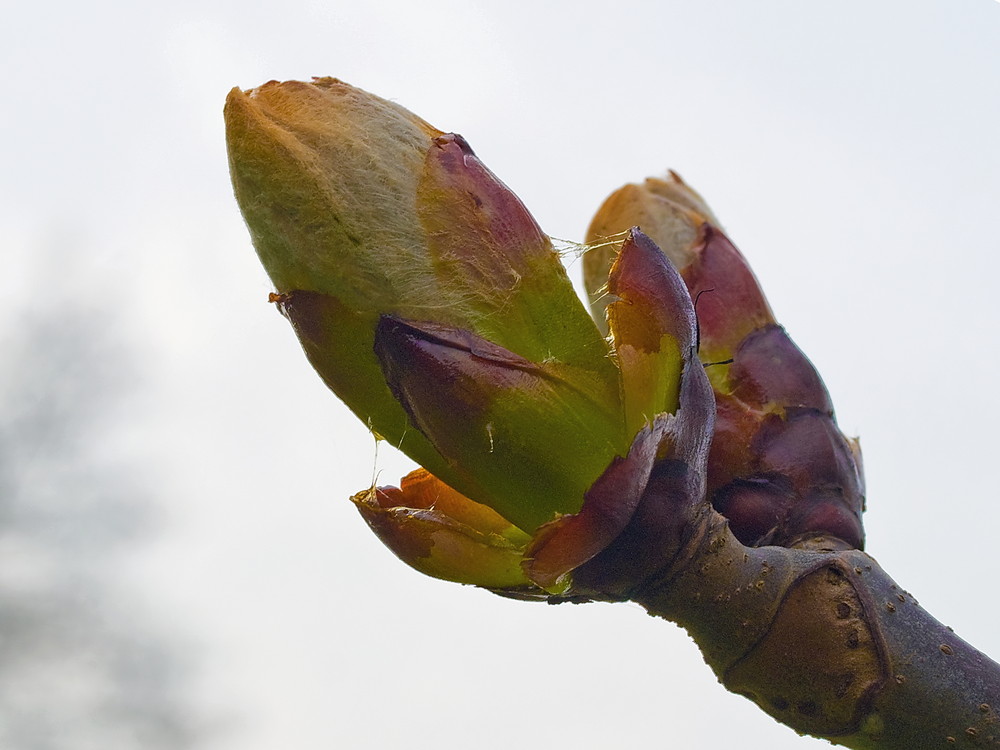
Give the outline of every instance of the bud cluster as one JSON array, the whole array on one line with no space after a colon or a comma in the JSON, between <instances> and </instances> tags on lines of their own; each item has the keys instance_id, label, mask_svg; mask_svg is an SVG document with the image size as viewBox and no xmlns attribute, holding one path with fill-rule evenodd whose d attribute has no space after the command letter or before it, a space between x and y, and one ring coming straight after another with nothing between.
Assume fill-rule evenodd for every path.
<instances>
[{"instance_id":1,"label":"bud cluster","mask_svg":"<svg viewBox=\"0 0 1000 750\"><path fill-rule=\"evenodd\" d=\"M627 186L609 198L592 224L585 271L596 322L580 304L553 245L515 195L484 166L461 136L440 131L401 107L331 78L232 90L226 104L227 139L234 189L259 257L278 291L273 296L323 381L372 429L423 466L393 487L368 488L352 498L368 525L404 562L429 575L523 597L623 598L672 563L711 501L746 544L791 544L818 535L860 547L862 488L855 447L837 431L827 393L811 365L777 325L752 273L700 197L676 177Z\"/></svg>"}]
</instances>

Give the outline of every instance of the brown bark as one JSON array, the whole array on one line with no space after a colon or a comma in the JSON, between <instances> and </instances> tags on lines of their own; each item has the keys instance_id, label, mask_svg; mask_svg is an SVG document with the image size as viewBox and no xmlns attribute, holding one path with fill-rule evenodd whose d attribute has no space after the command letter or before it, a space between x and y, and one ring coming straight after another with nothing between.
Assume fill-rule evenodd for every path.
<instances>
[{"instance_id":1,"label":"brown bark","mask_svg":"<svg viewBox=\"0 0 1000 750\"><path fill-rule=\"evenodd\" d=\"M677 622L688 630L722 683L730 690L746 696L774 718L801 733L828 739L832 743L858 749L911 750L917 748L1000 747L1000 667L926 612L914 597L893 581L871 556L861 551L824 548L825 540L813 539L806 548L746 547L734 537L723 518L715 516L679 563L660 580L632 597L653 615Z\"/></svg>"}]
</instances>

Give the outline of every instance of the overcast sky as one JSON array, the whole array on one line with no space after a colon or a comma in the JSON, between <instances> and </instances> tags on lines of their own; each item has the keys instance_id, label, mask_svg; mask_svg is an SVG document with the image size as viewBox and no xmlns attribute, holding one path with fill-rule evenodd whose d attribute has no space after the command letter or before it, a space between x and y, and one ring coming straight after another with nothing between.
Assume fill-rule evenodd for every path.
<instances>
[{"instance_id":1,"label":"overcast sky","mask_svg":"<svg viewBox=\"0 0 1000 750\"><path fill-rule=\"evenodd\" d=\"M210 747L231 750L290 748L474 748L741 747L753 750L816 747L720 687L684 633L630 605L547 606L509 601L420 576L400 563L372 537L346 498L372 481L394 482L409 464L374 443L310 370L286 322L265 302L270 285L256 260L229 186L221 111L227 90L279 79L333 75L407 106L443 130L460 132L555 237L580 240L595 208L617 186L674 168L705 196L760 278L780 320L820 370L832 393L843 430L861 436L868 484L868 549L926 608L984 651L999 656L996 537L1000 340L1000 4L994 0L842 0L838 2L685 0L594 2L321 1L94 3L18 3L0 27L0 60L6 73L0 116L0 236L8 326L20 327L42 307L72 296L112 313L110 324L137 352L136 389L124 415L92 437L104 452L127 454L161 501L159 530L120 564L120 574L152 619L190 644L197 664L187 695L207 715L225 717Z\"/></svg>"}]
</instances>

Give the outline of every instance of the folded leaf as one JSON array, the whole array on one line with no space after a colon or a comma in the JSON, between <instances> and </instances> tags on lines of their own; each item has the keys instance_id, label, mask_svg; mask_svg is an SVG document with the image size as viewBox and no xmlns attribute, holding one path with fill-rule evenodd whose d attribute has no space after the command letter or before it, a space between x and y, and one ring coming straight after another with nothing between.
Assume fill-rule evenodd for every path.
<instances>
[{"instance_id":1,"label":"folded leaf","mask_svg":"<svg viewBox=\"0 0 1000 750\"><path fill-rule=\"evenodd\" d=\"M555 362L534 363L467 330L435 324L384 317L379 325L374 346L389 388L410 417L411 424L450 462L446 480L463 493L491 507L527 532L561 514L578 511L586 490L612 459L626 449L621 412L609 408L603 385L590 374Z\"/></svg>"},{"instance_id":2,"label":"folded leaf","mask_svg":"<svg viewBox=\"0 0 1000 750\"><path fill-rule=\"evenodd\" d=\"M490 509L459 494L422 468L404 478L399 488L391 487L375 488L359 493L352 498L362 516L381 541L402 560L424 574L456 582L503 590L530 588L530 583L521 569L523 551L529 537Z\"/></svg>"},{"instance_id":3,"label":"folded leaf","mask_svg":"<svg viewBox=\"0 0 1000 750\"><path fill-rule=\"evenodd\" d=\"M659 414L665 412L673 413L677 409L683 357L694 352L696 326L693 308L685 286L677 271L670 266L657 246L638 229L632 229L617 256L608 279L608 295L612 301L606 311L621 375L628 434L633 434Z\"/></svg>"}]
</instances>

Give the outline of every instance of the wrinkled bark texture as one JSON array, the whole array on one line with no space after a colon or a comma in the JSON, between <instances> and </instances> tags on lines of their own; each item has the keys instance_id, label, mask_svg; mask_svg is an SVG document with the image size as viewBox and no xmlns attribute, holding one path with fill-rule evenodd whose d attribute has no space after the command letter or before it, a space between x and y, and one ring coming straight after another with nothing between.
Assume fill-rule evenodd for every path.
<instances>
[{"instance_id":1,"label":"wrinkled bark texture","mask_svg":"<svg viewBox=\"0 0 1000 750\"><path fill-rule=\"evenodd\" d=\"M688 630L719 679L729 690L746 696L774 718L797 731L852 748L888 750L961 747L1000 747L1000 667L926 612L912 595L895 583L870 555L858 550L828 550L819 540L813 549L744 546L732 534L723 518L715 516L682 557L683 561L633 597L653 615L677 622Z\"/></svg>"}]
</instances>

